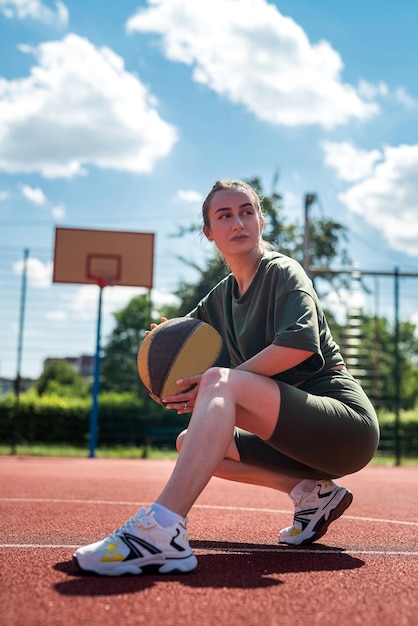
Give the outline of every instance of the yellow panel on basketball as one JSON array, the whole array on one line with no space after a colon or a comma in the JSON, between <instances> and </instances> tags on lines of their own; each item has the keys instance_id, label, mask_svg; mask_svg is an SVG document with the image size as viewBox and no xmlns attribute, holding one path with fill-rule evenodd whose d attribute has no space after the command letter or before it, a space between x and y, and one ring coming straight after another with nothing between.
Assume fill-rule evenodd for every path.
<instances>
[{"instance_id":1,"label":"yellow panel on basketball","mask_svg":"<svg viewBox=\"0 0 418 626\"><path fill-rule=\"evenodd\" d=\"M187 377L202 373L217 362L219 356L222 350L222 339L218 332L211 326L205 323L200 323L189 336L179 349L176 357L172 362L170 371L165 381L161 394L162 397L177 394L182 389L174 382L180 378Z\"/></svg>"},{"instance_id":2,"label":"yellow panel on basketball","mask_svg":"<svg viewBox=\"0 0 418 626\"><path fill-rule=\"evenodd\" d=\"M214 365L220 365L229 366L229 358L221 336L214 328L204 322L191 318L175 318L157 326L147 335L138 352L138 372L141 380L151 397L157 402L161 403L162 398L180 393L187 388L176 385L176 380L202 373Z\"/></svg>"},{"instance_id":3,"label":"yellow panel on basketball","mask_svg":"<svg viewBox=\"0 0 418 626\"><path fill-rule=\"evenodd\" d=\"M138 353L137 362L139 376L144 385L149 393L151 390L151 382L149 377L148 368L148 354L151 343L154 335L158 327L152 330L145 338L141 345Z\"/></svg>"}]
</instances>

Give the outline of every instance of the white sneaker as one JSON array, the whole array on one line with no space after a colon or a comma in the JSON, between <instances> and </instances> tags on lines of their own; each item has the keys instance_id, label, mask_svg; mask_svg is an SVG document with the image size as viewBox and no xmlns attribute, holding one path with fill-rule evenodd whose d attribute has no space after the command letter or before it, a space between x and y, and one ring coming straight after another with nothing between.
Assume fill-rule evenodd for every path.
<instances>
[{"instance_id":1,"label":"white sneaker","mask_svg":"<svg viewBox=\"0 0 418 626\"><path fill-rule=\"evenodd\" d=\"M326 533L331 522L332 522L342 515L352 502L353 497L350 491L337 485L332 481L317 481L314 489L310 492L301 494L294 500L295 508L293 526L281 530L279 534L279 542L289 544L296 545L309 544L319 539Z\"/></svg>"},{"instance_id":2,"label":"white sneaker","mask_svg":"<svg viewBox=\"0 0 418 626\"><path fill-rule=\"evenodd\" d=\"M74 554L74 558L81 569L94 572L101 575L116 576L127 574L190 572L197 567L197 560L188 543L187 530L187 518L168 528L163 528L155 520L152 509L141 508L135 516L130 519L121 527L105 539L78 549Z\"/></svg>"}]
</instances>

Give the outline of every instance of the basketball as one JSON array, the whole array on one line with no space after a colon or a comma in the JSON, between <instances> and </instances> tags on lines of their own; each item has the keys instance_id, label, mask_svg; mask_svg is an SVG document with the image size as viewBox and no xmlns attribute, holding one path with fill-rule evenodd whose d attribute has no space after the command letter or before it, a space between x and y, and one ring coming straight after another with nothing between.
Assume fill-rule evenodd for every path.
<instances>
[{"instance_id":1,"label":"basketball","mask_svg":"<svg viewBox=\"0 0 418 626\"><path fill-rule=\"evenodd\" d=\"M176 385L176 380L200 374L212 366L229 366L229 356L219 332L208 324L197 319L184 317L171 319L156 326L145 338L139 349L137 361L139 377L152 399L161 404L162 398L184 392L190 387Z\"/></svg>"}]
</instances>

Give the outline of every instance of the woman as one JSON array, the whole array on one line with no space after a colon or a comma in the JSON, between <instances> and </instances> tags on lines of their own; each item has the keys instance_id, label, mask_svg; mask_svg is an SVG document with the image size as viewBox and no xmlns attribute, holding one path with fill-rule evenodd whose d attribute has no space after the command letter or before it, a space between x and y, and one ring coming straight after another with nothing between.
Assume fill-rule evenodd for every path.
<instances>
[{"instance_id":1,"label":"woman","mask_svg":"<svg viewBox=\"0 0 418 626\"><path fill-rule=\"evenodd\" d=\"M264 222L259 198L254 189L242 181L218 181L203 203L203 232L207 239L216 245L231 271L189 314L213 325L224 338L230 354L231 368L213 367L203 374L177 381L194 387L189 391L163 399L166 407L182 413L192 411L189 427L178 439L179 455L172 474L161 494L149 508L141 508L136 515L106 539L77 550L75 556L80 568L107 575L139 574L151 569L160 573L192 571L198 563L188 543L186 515L212 476L269 487L289 494L295 506L293 525L280 531L279 542L297 545L311 543L324 535L330 523L340 516L352 502L352 493L331 480L362 468L371 460L378 444L378 424L375 412L360 386L347 371L338 347L334 342L312 284L299 264L288 257L270 250L262 238Z\"/></svg>"}]
</instances>

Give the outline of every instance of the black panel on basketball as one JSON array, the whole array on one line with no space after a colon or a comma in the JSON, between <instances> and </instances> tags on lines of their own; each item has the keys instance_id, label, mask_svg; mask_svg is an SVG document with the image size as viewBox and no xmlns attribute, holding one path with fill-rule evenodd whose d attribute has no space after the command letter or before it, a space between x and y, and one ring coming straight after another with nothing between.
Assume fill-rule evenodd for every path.
<instances>
[{"instance_id":1,"label":"black panel on basketball","mask_svg":"<svg viewBox=\"0 0 418 626\"><path fill-rule=\"evenodd\" d=\"M210 325L197 319L184 317L172 319L157 326L147 335L138 352L138 370L140 378L152 398L157 402L161 403L162 398L182 392L187 388L175 384L176 380L202 373L213 365L230 366L229 356L220 334Z\"/></svg>"},{"instance_id":2,"label":"black panel on basketball","mask_svg":"<svg viewBox=\"0 0 418 626\"><path fill-rule=\"evenodd\" d=\"M148 354L148 367L150 380L153 381L153 393L160 396L164 383L168 376L173 363L177 357L178 353L186 343L191 334L193 333L199 324L199 320L191 319L185 323L183 318L169 320L164 323L164 328L160 328L158 336L154 339Z\"/></svg>"}]
</instances>

